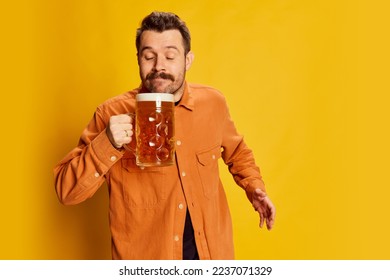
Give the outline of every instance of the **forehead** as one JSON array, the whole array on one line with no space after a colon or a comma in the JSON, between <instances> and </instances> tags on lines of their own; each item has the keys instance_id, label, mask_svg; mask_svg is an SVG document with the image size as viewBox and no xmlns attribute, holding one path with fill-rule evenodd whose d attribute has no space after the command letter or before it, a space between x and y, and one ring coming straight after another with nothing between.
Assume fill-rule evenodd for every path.
<instances>
[{"instance_id":1,"label":"forehead","mask_svg":"<svg viewBox=\"0 0 390 280\"><path fill-rule=\"evenodd\" d=\"M148 30L142 33L140 39L140 53L145 49L159 50L173 47L177 48L180 52L184 52L183 39L181 33L177 30L169 30L161 32L152 31Z\"/></svg>"}]
</instances>

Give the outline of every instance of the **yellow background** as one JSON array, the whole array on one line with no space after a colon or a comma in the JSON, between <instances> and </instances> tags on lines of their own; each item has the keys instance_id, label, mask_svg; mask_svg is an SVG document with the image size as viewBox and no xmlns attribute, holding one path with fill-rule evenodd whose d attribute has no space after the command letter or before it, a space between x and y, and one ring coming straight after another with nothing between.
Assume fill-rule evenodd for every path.
<instances>
[{"instance_id":1,"label":"yellow background","mask_svg":"<svg viewBox=\"0 0 390 280\"><path fill-rule=\"evenodd\" d=\"M155 10L174 11L186 21L192 33L195 61L187 76L189 81L211 85L221 90L225 94L237 126L254 152L271 197L277 208L277 220L273 231L258 230L258 217L222 165L221 170L233 217L237 259L390 259L389 124L389 6L386 1L241 0L213 1L207 0L185 1L73 0L62 1L36 0L31 1L4 1L0 17L1 39L1 130L2 140L0 214L0 259L110 259L110 237L108 228L107 189L103 186L93 198L78 206L66 207L59 204L54 191L52 168L74 146L98 104L111 97L138 86L139 82L134 43L135 30L144 16Z\"/></svg>"}]
</instances>

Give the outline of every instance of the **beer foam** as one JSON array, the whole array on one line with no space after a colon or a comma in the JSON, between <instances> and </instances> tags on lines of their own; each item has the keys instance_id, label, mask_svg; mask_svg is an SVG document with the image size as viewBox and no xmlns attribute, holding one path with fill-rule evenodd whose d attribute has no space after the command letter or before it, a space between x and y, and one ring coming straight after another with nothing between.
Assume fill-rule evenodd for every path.
<instances>
[{"instance_id":1,"label":"beer foam","mask_svg":"<svg viewBox=\"0 0 390 280\"><path fill-rule=\"evenodd\" d=\"M136 100L139 101L153 101L170 102L174 102L174 95L169 93L138 93L136 96Z\"/></svg>"}]
</instances>

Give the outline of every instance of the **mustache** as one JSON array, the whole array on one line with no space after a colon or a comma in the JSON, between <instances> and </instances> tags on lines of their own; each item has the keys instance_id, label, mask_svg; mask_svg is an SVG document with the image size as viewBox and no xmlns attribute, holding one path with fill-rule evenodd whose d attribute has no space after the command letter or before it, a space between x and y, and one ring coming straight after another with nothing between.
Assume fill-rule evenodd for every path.
<instances>
[{"instance_id":1,"label":"mustache","mask_svg":"<svg viewBox=\"0 0 390 280\"><path fill-rule=\"evenodd\" d=\"M147 80L151 80L157 78L167 79L173 81L174 81L174 77L172 75L162 72L160 73L156 72L153 72L149 73L146 77Z\"/></svg>"}]
</instances>

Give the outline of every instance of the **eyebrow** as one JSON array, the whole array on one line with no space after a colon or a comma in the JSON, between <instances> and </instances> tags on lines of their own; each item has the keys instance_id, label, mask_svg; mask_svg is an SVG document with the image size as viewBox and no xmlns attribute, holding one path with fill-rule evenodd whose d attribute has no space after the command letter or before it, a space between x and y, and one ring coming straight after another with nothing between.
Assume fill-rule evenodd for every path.
<instances>
[{"instance_id":1,"label":"eyebrow","mask_svg":"<svg viewBox=\"0 0 390 280\"><path fill-rule=\"evenodd\" d=\"M179 52L181 51L175 46L173 45L171 46L166 46L165 49L173 49ZM150 46L146 46L142 48L140 52L141 53L146 50L152 50L154 49Z\"/></svg>"}]
</instances>

